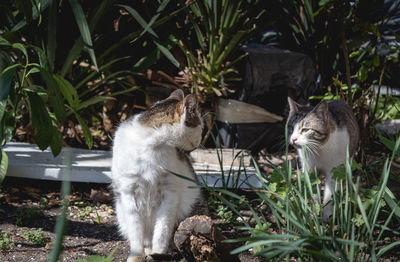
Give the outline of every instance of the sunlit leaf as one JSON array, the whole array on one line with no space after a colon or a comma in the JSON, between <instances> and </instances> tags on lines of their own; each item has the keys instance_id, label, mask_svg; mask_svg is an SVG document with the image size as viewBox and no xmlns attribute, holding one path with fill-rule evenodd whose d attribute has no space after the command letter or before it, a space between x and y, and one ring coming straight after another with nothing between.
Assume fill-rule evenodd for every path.
<instances>
[{"instance_id":1,"label":"sunlit leaf","mask_svg":"<svg viewBox=\"0 0 400 262\"><path fill-rule=\"evenodd\" d=\"M78 0L69 0L78 26L83 40L87 48L93 64L95 67L97 71L97 67L98 68L95 54L90 32L86 17Z\"/></svg>"},{"instance_id":2,"label":"sunlit leaf","mask_svg":"<svg viewBox=\"0 0 400 262\"><path fill-rule=\"evenodd\" d=\"M75 112L75 116L77 119L82 128L85 138L87 146L88 144L89 149L91 149L93 145L93 140L92 136L90 132L90 130L85 121L81 118L79 114Z\"/></svg>"},{"instance_id":3,"label":"sunlit leaf","mask_svg":"<svg viewBox=\"0 0 400 262\"><path fill-rule=\"evenodd\" d=\"M8 157L6 153L3 149L0 149L1 153L0 158L0 184L4 179L6 175L8 167Z\"/></svg>"}]
</instances>

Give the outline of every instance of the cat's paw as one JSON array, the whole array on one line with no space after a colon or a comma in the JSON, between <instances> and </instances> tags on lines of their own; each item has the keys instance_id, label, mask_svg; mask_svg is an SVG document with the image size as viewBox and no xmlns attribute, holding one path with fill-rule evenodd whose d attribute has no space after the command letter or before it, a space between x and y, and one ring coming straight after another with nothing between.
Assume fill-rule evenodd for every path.
<instances>
[{"instance_id":1,"label":"cat's paw","mask_svg":"<svg viewBox=\"0 0 400 262\"><path fill-rule=\"evenodd\" d=\"M130 255L127 260L127 262L143 262L147 261L145 259L145 257L141 256Z\"/></svg>"}]
</instances>

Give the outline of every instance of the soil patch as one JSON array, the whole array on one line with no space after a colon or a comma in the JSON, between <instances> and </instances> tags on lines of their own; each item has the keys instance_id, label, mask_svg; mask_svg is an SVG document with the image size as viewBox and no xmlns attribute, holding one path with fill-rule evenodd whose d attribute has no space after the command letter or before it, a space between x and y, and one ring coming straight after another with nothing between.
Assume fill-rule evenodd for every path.
<instances>
[{"instance_id":1,"label":"soil patch","mask_svg":"<svg viewBox=\"0 0 400 262\"><path fill-rule=\"evenodd\" d=\"M60 213L61 199L61 183L57 182L8 177L4 180L0 197L0 230L8 235L8 238L12 244L4 249L0 249L0 261L16 261L20 262L37 261L48 261L51 248L51 243L55 238L54 229L57 218ZM126 261L129 251L129 245L119 234L113 204L111 200L112 192L107 184L79 183L72 183L67 214L68 223L64 241L64 249L60 261L74 261L81 258L85 258L95 255L108 256L115 248L114 261ZM240 235L229 222L224 221L214 212L210 212L209 215L218 228L228 239ZM26 235L34 235L41 228L43 233L36 237L45 239L46 244L36 244L26 239ZM162 261L181 261L182 257L176 250L172 250L168 255L161 258ZM241 254L241 261L257 261L257 259L247 254ZM199 206L196 213L202 213L205 208ZM107 197L98 199L99 194Z\"/></svg>"}]
</instances>

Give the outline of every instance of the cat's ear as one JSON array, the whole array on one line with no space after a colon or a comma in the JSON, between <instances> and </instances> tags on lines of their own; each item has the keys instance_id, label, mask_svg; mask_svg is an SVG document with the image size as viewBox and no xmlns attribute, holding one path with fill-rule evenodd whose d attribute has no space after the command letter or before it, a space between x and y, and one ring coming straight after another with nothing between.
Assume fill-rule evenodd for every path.
<instances>
[{"instance_id":1,"label":"cat's ear","mask_svg":"<svg viewBox=\"0 0 400 262\"><path fill-rule=\"evenodd\" d=\"M298 111L301 106L302 105L300 105L293 100L293 99L288 96L289 112L289 118L295 113Z\"/></svg>"},{"instance_id":2,"label":"cat's ear","mask_svg":"<svg viewBox=\"0 0 400 262\"><path fill-rule=\"evenodd\" d=\"M169 99L174 99L180 101L182 101L184 97L184 94L182 90L180 89L176 89L178 90L173 91L168 98Z\"/></svg>"},{"instance_id":3,"label":"cat's ear","mask_svg":"<svg viewBox=\"0 0 400 262\"><path fill-rule=\"evenodd\" d=\"M327 120L329 115L328 106L328 102L326 101L322 101L314 108L313 113L314 113L320 116L325 120Z\"/></svg>"},{"instance_id":4,"label":"cat's ear","mask_svg":"<svg viewBox=\"0 0 400 262\"><path fill-rule=\"evenodd\" d=\"M187 112L191 112L195 110L197 107L197 99L195 95L191 94L184 98L184 107L185 107Z\"/></svg>"}]
</instances>

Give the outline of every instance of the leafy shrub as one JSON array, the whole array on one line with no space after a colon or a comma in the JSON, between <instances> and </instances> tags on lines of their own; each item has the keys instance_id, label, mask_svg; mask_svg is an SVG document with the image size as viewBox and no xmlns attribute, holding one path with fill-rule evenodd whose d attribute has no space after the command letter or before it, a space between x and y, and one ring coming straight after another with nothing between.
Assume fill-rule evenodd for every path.
<instances>
[{"instance_id":1,"label":"leafy shrub","mask_svg":"<svg viewBox=\"0 0 400 262\"><path fill-rule=\"evenodd\" d=\"M0 250L6 250L12 248L14 245L10 238L10 234L6 232L4 232L0 230Z\"/></svg>"},{"instance_id":2,"label":"leafy shrub","mask_svg":"<svg viewBox=\"0 0 400 262\"><path fill-rule=\"evenodd\" d=\"M136 25L131 27L135 31L117 30L112 27L106 27L103 23L113 24L120 7L114 5L117 0L109 0L93 3L75 0L63 1L55 0L15 1L8 0L0 2L0 85L1 89L0 100L0 142L3 147L15 134L17 120L29 113L29 119L33 125L35 141L41 150L50 147L55 156L61 151L63 140L59 128L67 118L73 118L81 125L88 148L92 147L93 141L87 122L82 116L83 110L96 104L139 88L127 81L126 77L145 69L159 59L161 56L147 56L146 52L136 52L134 60L140 60L132 67L127 65L128 57L126 51L138 50L129 42L135 38L137 44L144 46L143 28ZM7 156L1 148L0 161L0 180L4 178L7 170ZM130 22L120 17L117 22L119 27L131 26ZM159 26L167 20L157 21L158 13L153 22ZM150 10L158 2L149 0L152 4ZM111 87L118 84L117 92ZM174 17L171 13L168 19Z\"/></svg>"},{"instance_id":3,"label":"leafy shrub","mask_svg":"<svg viewBox=\"0 0 400 262\"><path fill-rule=\"evenodd\" d=\"M186 59L186 65L182 73L183 85L190 88L191 93L196 93L202 103L214 96L219 96L226 95L232 91L229 86L233 83L237 84L240 77L235 67L236 63L246 55L238 55L237 51L244 42L249 40L255 33L264 30L274 19L274 15L262 1L255 0L248 1L234 0L224 1L192 1L185 9L187 18L186 22L189 26L188 32L183 31L174 38L175 43L180 47Z\"/></svg>"},{"instance_id":4,"label":"leafy shrub","mask_svg":"<svg viewBox=\"0 0 400 262\"><path fill-rule=\"evenodd\" d=\"M44 246L50 241L49 238L45 237L43 233L43 229L41 228L40 228L34 232L28 231L22 231L21 233L26 240L30 243L34 245L37 245Z\"/></svg>"}]
</instances>

